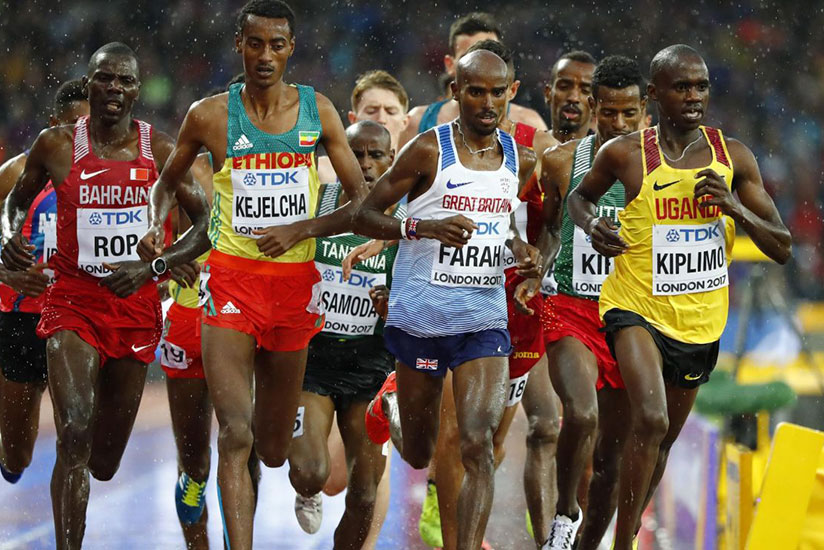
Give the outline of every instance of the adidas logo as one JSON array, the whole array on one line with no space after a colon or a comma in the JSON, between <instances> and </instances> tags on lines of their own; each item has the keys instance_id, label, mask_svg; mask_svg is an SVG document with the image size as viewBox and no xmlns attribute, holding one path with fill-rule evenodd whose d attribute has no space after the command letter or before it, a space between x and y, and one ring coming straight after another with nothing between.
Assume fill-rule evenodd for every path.
<instances>
[{"instance_id":1,"label":"adidas logo","mask_svg":"<svg viewBox=\"0 0 824 550\"><path fill-rule=\"evenodd\" d=\"M235 151L248 149L253 147L253 145L245 135L246 134L241 134L240 138L236 142L233 147L234 152Z\"/></svg>"},{"instance_id":2,"label":"adidas logo","mask_svg":"<svg viewBox=\"0 0 824 550\"><path fill-rule=\"evenodd\" d=\"M223 314L239 314L242 312L230 301L225 304L221 310L222 315Z\"/></svg>"}]
</instances>

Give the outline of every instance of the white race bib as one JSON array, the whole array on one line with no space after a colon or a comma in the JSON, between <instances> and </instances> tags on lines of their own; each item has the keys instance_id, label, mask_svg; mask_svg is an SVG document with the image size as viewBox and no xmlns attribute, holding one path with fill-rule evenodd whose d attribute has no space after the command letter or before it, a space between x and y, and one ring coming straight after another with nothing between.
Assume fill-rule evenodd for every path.
<instances>
[{"instance_id":1,"label":"white race bib","mask_svg":"<svg viewBox=\"0 0 824 550\"><path fill-rule=\"evenodd\" d=\"M324 332L353 336L373 335L379 318L373 307L369 292L372 287L386 284L386 274L365 273L353 270L348 281L344 281L341 267L316 262L316 266L321 276L321 302L325 317Z\"/></svg>"},{"instance_id":2,"label":"white race bib","mask_svg":"<svg viewBox=\"0 0 824 550\"><path fill-rule=\"evenodd\" d=\"M141 237L146 233L148 226L147 205L122 208L77 208L78 268L95 277L105 277L111 273L102 267L103 263L116 263L138 259L137 246Z\"/></svg>"},{"instance_id":3,"label":"white race bib","mask_svg":"<svg viewBox=\"0 0 824 550\"><path fill-rule=\"evenodd\" d=\"M573 238L573 264L572 279L573 291L583 296L600 296L602 284L612 269L612 260L595 251L591 243L591 237L587 235L581 227L575 226Z\"/></svg>"},{"instance_id":4,"label":"white race bib","mask_svg":"<svg viewBox=\"0 0 824 550\"><path fill-rule=\"evenodd\" d=\"M520 377L514 379L510 379L508 389L506 406L511 407L517 405L522 400L527 382L529 374L528 372Z\"/></svg>"},{"instance_id":5,"label":"white race bib","mask_svg":"<svg viewBox=\"0 0 824 550\"><path fill-rule=\"evenodd\" d=\"M453 287L491 288L503 285L503 258L506 238L510 224L509 217L489 216L472 219L478 227L473 233L468 243L459 249L447 246L441 243L435 248L430 282L435 285Z\"/></svg>"},{"instance_id":6,"label":"white race bib","mask_svg":"<svg viewBox=\"0 0 824 550\"><path fill-rule=\"evenodd\" d=\"M231 174L233 191L232 217L234 233L251 238L260 238L260 235L252 234L253 230L288 224L309 218L310 199L309 186L309 168L304 166L287 169L283 168L267 170L256 169L252 170L233 169Z\"/></svg>"},{"instance_id":7,"label":"white race bib","mask_svg":"<svg viewBox=\"0 0 824 550\"><path fill-rule=\"evenodd\" d=\"M44 236L43 251L43 262L47 264L49 260L57 251L57 235L56 214L49 214L45 220L41 220L40 229ZM50 269L44 269L43 273L47 275L53 282L54 276L54 272Z\"/></svg>"},{"instance_id":8,"label":"white race bib","mask_svg":"<svg viewBox=\"0 0 824 550\"><path fill-rule=\"evenodd\" d=\"M168 368L183 370L187 369L189 365L185 350L167 341L164 336L161 341L160 345L161 353L161 364Z\"/></svg>"},{"instance_id":9,"label":"white race bib","mask_svg":"<svg viewBox=\"0 0 824 550\"><path fill-rule=\"evenodd\" d=\"M527 209L527 202L520 202L520 203L514 213L516 226L518 230L520 238L525 241L527 240L527 218L528 214ZM516 265L517 261L511 251L508 247L504 247L504 268L507 269Z\"/></svg>"},{"instance_id":10,"label":"white race bib","mask_svg":"<svg viewBox=\"0 0 824 550\"><path fill-rule=\"evenodd\" d=\"M677 295L711 291L728 286L725 229L725 222L723 217L715 222L697 225L654 225L653 232L652 266L653 274L653 295Z\"/></svg>"}]
</instances>

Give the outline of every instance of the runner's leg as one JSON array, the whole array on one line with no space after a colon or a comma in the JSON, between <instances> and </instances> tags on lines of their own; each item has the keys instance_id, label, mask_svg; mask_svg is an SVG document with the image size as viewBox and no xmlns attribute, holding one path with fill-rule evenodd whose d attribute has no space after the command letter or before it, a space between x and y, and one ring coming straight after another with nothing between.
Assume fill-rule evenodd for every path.
<instances>
[{"instance_id":1,"label":"runner's leg","mask_svg":"<svg viewBox=\"0 0 824 550\"><path fill-rule=\"evenodd\" d=\"M193 378L167 378L166 382L172 425L178 457L178 470L184 472L196 482L201 483L208 479L210 467L210 442L212 415L212 408L205 379ZM188 550L208 548L208 536L206 527L208 522L208 512L204 505L203 513L198 521L191 525L181 525Z\"/></svg>"},{"instance_id":2,"label":"runner's leg","mask_svg":"<svg viewBox=\"0 0 824 550\"><path fill-rule=\"evenodd\" d=\"M334 545L335 550L360 550L371 528L376 502L379 483L384 473L386 459L382 452L382 445L376 445L369 440L365 429L364 418L368 402L355 401L344 411L338 413L338 423L346 451L349 474L349 481L347 487L345 512L335 532Z\"/></svg>"},{"instance_id":3,"label":"runner's leg","mask_svg":"<svg viewBox=\"0 0 824 550\"><path fill-rule=\"evenodd\" d=\"M57 550L80 549L85 528L85 518L89 495L89 461L92 451L97 378L99 373L99 356L96 350L84 341L74 331L59 331L47 340L47 350L50 394L53 402L57 442L57 455L51 482L51 492Z\"/></svg>"},{"instance_id":4,"label":"runner's leg","mask_svg":"<svg viewBox=\"0 0 824 550\"><path fill-rule=\"evenodd\" d=\"M628 420L630 408L626 390L605 387L598 391L599 409L599 432L594 452L593 463L593 475L590 483L588 502L578 550L596 550L604 536L617 507L618 487L618 479L621 463L621 458L629 427Z\"/></svg>"},{"instance_id":5,"label":"runner's leg","mask_svg":"<svg viewBox=\"0 0 824 550\"><path fill-rule=\"evenodd\" d=\"M396 370L397 376L397 397L401 423L402 441L393 441L406 462L416 469L425 468L433 456L439 429L439 414L444 382L443 377L428 375L398 361ZM407 440L410 445L403 445Z\"/></svg>"},{"instance_id":6,"label":"runner's leg","mask_svg":"<svg viewBox=\"0 0 824 550\"><path fill-rule=\"evenodd\" d=\"M475 550L481 546L491 507L494 490L494 460L492 439L504 413L508 371L507 357L486 357L469 361L458 366L453 373L453 386L460 439L461 456L465 474L458 502L458 550Z\"/></svg>"},{"instance_id":7,"label":"runner's leg","mask_svg":"<svg viewBox=\"0 0 824 550\"><path fill-rule=\"evenodd\" d=\"M528 424L528 431L526 439L527 454L524 469L524 486L527 504L532 524L534 537L537 544L542 544L549 537L549 528L556 511L557 495L556 449L560 427L558 402L550 381L547 360L546 355L531 369L522 402Z\"/></svg>"},{"instance_id":8,"label":"runner's leg","mask_svg":"<svg viewBox=\"0 0 824 550\"><path fill-rule=\"evenodd\" d=\"M662 357L647 329L636 326L631 326L618 330L614 335L614 349L621 374L626 386L631 408L630 420L631 426L622 457L632 459L622 460L619 487L618 515L615 545L616 550L630 550L658 458L660 445L670 428L667 415L666 392L662 374Z\"/></svg>"},{"instance_id":9,"label":"runner's leg","mask_svg":"<svg viewBox=\"0 0 824 550\"><path fill-rule=\"evenodd\" d=\"M31 463L34 446L37 438L39 424L41 399L47 383L43 382L21 383L8 380L0 373L0 463L10 473L19 474Z\"/></svg>"},{"instance_id":10,"label":"runner's leg","mask_svg":"<svg viewBox=\"0 0 824 550\"><path fill-rule=\"evenodd\" d=\"M299 406L304 407L303 426L303 433L293 439L289 448L289 477L294 490L304 497L311 497L319 493L327 482L330 471L330 457L327 443L335 414L334 402L329 397L307 392L301 392Z\"/></svg>"},{"instance_id":11,"label":"runner's leg","mask_svg":"<svg viewBox=\"0 0 824 550\"><path fill-rule=\"evenodd\" d=\"M227 546L234 550L250 549L252 545L254 505L254 492L248 466L254 439L252 428L252 378L254 370L256 344L252 336L235 330L213 326L203 323L202 328L203 363L210 394L219 425L218 446L218 495L226 531L224 535ZM294 415L290 421L290 427L294 420Z\"/></svg>"}]
</instances>

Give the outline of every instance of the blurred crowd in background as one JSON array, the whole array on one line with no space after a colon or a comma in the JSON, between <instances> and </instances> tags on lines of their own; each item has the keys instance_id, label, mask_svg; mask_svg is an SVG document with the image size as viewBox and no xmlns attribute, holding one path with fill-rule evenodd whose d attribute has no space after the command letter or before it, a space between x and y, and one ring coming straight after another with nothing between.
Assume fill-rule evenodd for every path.
<instances>
[{"instance_id":1,"label":"blurred crowd in background","mask_svg":"<svg viewBox=\"0 0 824 550\"><path fill-rule=\"evenodd\" d=\"M824 256L821 243L824 236L824 189L822 185L824 90L824 1L792 0L682 3L648 0L557 2L526 0L481 4L461 1L411 2L404 0L294 0L297 48L284 79L311 85L331 98L343 116L349 108L349 95L357 75L369 69L385 69L397 76L408 90L412 105L426 104L444 94L437 84L448 49L448 28L456 17L477 9L494 14L502 25L504 42L515 51L517 76L522 82L516 102L535 108L550 123L543 92L550 68L559 55L571 49L585 49L598 58L612 53L636 57L646 67L658 49L682 41L700 50L709 65L712 88L707 124L720 126L727 135L741 139L755 151L766 184L795 238L794 262L788 280L796 298L824 300ZM142 90L136 113L174 136L189 105L243 70L233 42L235 14L244 0L171 0L165 3L134 0L5 1L0 3L0 160L24 151L45 124L53 92L63 80L84 75L89 55L106 41L124 41L136 50L142 65Z\"/></svg>"}]
</instances>

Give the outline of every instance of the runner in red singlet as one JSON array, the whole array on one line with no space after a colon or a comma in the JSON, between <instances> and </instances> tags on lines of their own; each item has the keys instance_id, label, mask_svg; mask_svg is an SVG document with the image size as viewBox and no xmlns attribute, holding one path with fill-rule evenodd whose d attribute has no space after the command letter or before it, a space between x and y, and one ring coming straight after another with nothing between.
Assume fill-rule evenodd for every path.
<instances>
[{"instance_id":1,"label":"runner in red singlet","mask_svg":"<svg viewBox=\"0 0 824 550\"><path fill-rule=\"evenodd\" d=\"M85 525L85 514L89 493L89 473L101 480L111 479L116 472L131 431L142 394L148 362L152 361L160 337L161 319L159 296L153 277L180 263L180 256L205 247L195 237L179 242L151 265L137 260L137 242L148 226L147 209L150 187L173 147L172 139L143 122L132 119L131 112L140 88L138 63L133 51L123 43L108 43L92 55L84 82L89 98L91 116L80 118L74 126L60 126L43 131L33 145L22 176L5 202L2 220L2 262L12 271L26 270L34 264L30 246L20 232L30 203L51 178L57 195L57 252L49 262L55 273L55 283L49 287L37 333L46 339L50 391L54 406L57 435L57 457L51 484L57 549L81 548ZM190 181L177 195L178 201L193 218L207 210L204 196Z\"/></svg>"}]
</instances>

